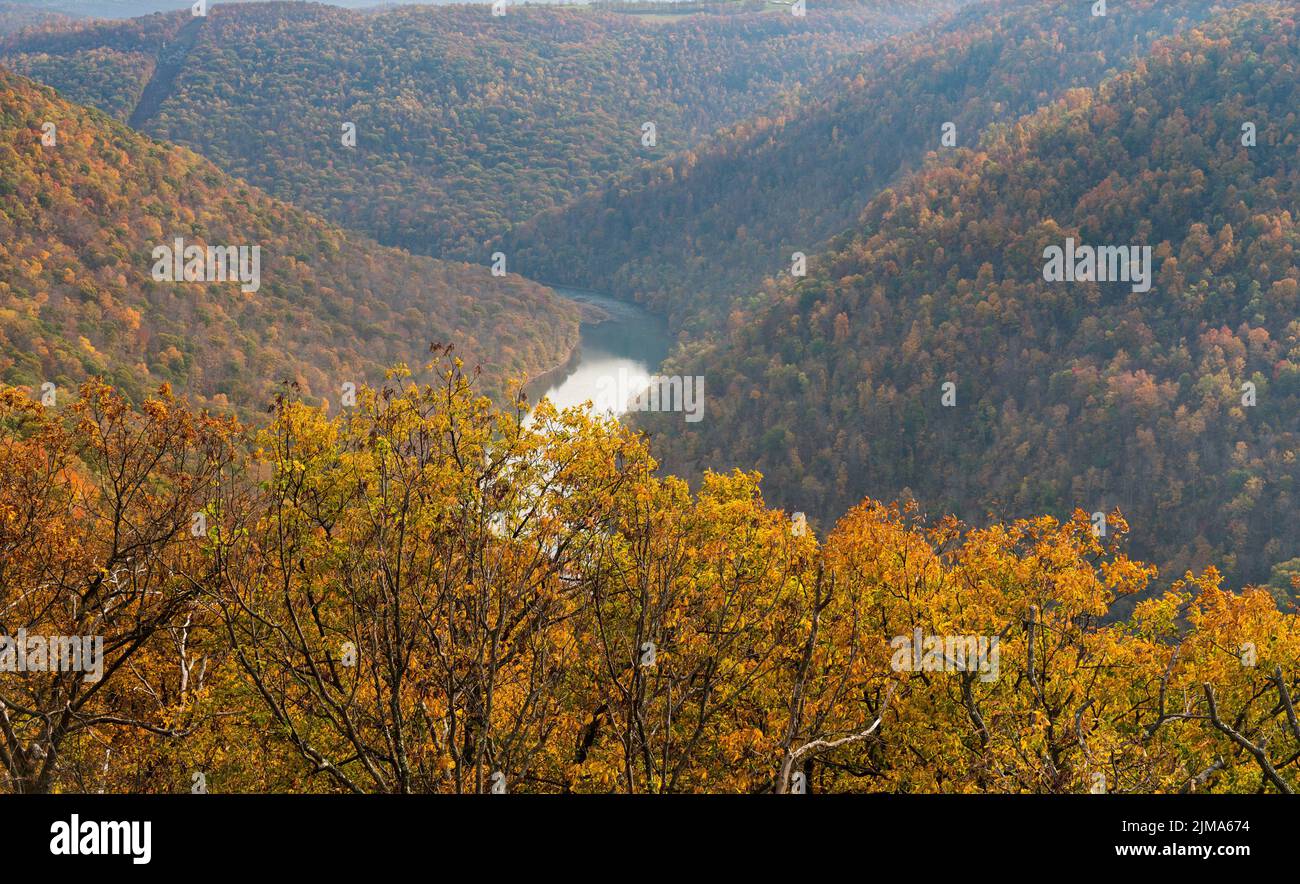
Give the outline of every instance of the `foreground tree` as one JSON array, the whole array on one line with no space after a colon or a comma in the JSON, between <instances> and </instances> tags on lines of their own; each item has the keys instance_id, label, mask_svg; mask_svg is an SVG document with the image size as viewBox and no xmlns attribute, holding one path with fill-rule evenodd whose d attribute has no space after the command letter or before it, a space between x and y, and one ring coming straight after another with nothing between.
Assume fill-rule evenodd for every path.
<instances>
[{"instance_id":1,"label":"foreground tree","mask_svg":"<svg viewBox=\"0 0 1300 884\"><path fill-rule=\"evenodd\" d=\"M157 788L133 781L114 767L114 748L121 757L139 732L176 738L186 734L205 672L190 643L202 593L215 575L194 534L219 476L233 464L233 424L187 410L165 389L135 410L107 386L93 382L82 387L80 399L64 413L43 407L13 389L0 391L0 601L0 633L26 647L8 646L0 664L0 757L9 790L30 793L116 782L121 787Z\"/></svg>"},{"instance_id":2,"label":"foreground tree","mask_svg":"<svg viewBox=\"0 0 1300 884\"><path fill-rule=\"evenodd\" d=\"M1087 514L969 527L951 518L927 522L911 508L863 501L822 539L763 502L757 474L706 475L697 491L658 473L643 436L579 410L495 408L448 356L435 385L415 385L403 368L335 416L285 391L258 433L188 410L164 392L135 409L103 385L92 385L63 413L37 406L17 390L0 394L0 587L4 633L102 636L103 678L90 682L78 671L0 671L0 751L9 791L198 789L384 792L1067 792L1294 791L1300 781L1300 625L1263 589L1227 592L1216 569L1186 576L1121 620L1110 619L1116 599L1146 591L1156 570L1124 555L1125 518L1114 511L1101 538Z\"/></svg>"}]
</instances>

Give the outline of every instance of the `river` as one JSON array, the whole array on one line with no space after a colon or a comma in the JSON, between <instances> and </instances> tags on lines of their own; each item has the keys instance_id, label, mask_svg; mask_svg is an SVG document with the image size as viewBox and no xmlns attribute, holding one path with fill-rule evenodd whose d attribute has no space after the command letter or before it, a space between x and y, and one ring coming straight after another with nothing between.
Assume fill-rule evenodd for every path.
<instances>
[{"instance_id":1,"label":"river","mask_svg":"<svg viewBox=\"0 0 1300 884\"><path fill-rule=\"evenodd\" d=\"M666 321L638 305L595 292L554 286L554 291L578 304L582 314L578 349L568 364L539 381L529 393L534 402L546 396L559 410L591 400L599 410L618 416L626 412L626 399L609 395L618 388L619 380L651 376L656 372L668 354L672 341ZM631 396L639 393L641 389L632 389Z\"/></svg>"}]
</instances>

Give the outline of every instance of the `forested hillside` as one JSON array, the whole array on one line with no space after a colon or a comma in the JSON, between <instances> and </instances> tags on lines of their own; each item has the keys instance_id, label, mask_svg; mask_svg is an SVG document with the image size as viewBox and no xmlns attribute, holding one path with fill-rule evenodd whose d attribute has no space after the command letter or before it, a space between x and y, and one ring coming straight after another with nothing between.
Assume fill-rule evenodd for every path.
<instances>
[{"instance_id":1,"label":"forested hillside","mask_svg":"<svg viewBox=\"0 0 1300 884\"><path fill-rule=\"evenodd\" d=\"M776 8L648 21L646 17L582 8L512 7L498 18L485 6L403 7L376 13L297 3L213 5L205 19L178 13L121 23L100 23L9 42L4 63L128 120L150 134L190 146L230 172L279 196L388 243L424 253L487 261L483 243L535 214L603 184L618 173L696 143L706 134L762 109L784 91L830 69L836 61L958 5L958 0L827 0L801 18ZM177 66L166 93L137 113L131 107L155 72L148 58ZM342 125L356 124L356 147L342 146ZM655 144L642 144L645 122L655 123Z\"/></svg>"},{"instance_id":2,"label":"forested hillside","mask_svg":"<svg viewBox=\"0 0 1300 884\"><path fill-rule=\"evenodd\" d=\"M15 2L0 2L0 36L27 28L48 24L62 24L67 22L69 17L55 12L48 11L42 8Z\"/></svg>"},{"instance_id":3,"label":"forested hillside","mask_svg":"<svg viewBox=\"0 0 1300 884\"><path fill-rule=\"evenodd\" d=\"M0 793L39 793L1201 793L1295 794L1300 769L1300 17L1293 2L1111 0L1104 16L1087 0L809 0L806 17L761 0L628 8L418 7L356 11L308 3L225 4L120 22L45 22L1 42L0 123ZM503 395L514 381L564 363L562 390L601 391L600 412ZM135 825L101 801L77 850L115 853ZM222 830L181 813L155 842L187 862L210 851L196 833ZM293 863L320 852L274 828ZM597 288L564 298L534 278ZM669 313L664 319L602 294L611 291ZM791 274L792 252L807 252L807 275ZM1248 827L1222 831L1246 850Z\"/></svg>"},{"instance_id":4,"label":"forested hillside","mask_svg":"<svg viewBox=\"0 0 1300 884\"><path fill-rule=\"evenodd\" d=\"M430 343L453 343L469 365L483 365L490 389L501 390L507 378L539 373L564 360L577 338L577 312L547 289L517 277L493 278L488 268L418 257L349 234L223 174L213 164L184 149L152 141L96 111L62 101L48 88L0 70L0 378L11 384L67 386L99 374L136 398L165 381L203 401L246 411L262 408L279 382L294 381L311 398L337 400L341 384L379 380L385 367L397 362L422 363ZM180 237L187 246L260 247L260 286L248 293L238 282L156 282L153 250Z\"/></svg>"},{"instance_id":5,"label":"forested hillside","mask_svg":"<svg viewBox=\"0 0 1300 884\"><path fill-rule=\"evenodd\" d=\"M1300 145L1296 74L1300 59L1294 12L1272 7L1234 15L1167 43L1096 91L1079 90L1026 120L998 130L983 150L962 150L951 167L940 161L871 202L859 229L813 260L808 279L776 283L771 305L733 321L728 339L679 361L673 369L708 376L710 416L694 426L647 415L671 469L740 464L763 470L776 501L831 519L867 492L887 498L914 495L930 512L954 512L969 520L1031 512L1122 511L1130 517L1134 549L1174 573L1215 559L1237 580L1267 581L1273 565L1300 555L1300 527L1294 519L1300 475L1300 269L1297 265ZM1045 282L1045 248L1076 243L1152 246L1152 287L1143 293L1125 282ZM1248 122L1258 140L1246 147Z\"/></svg>"},{"instance_id":6,"label":"forested hillside","mask_svg":"<svg viewBox=\"0 0 1300 884\"><path fill-rule=\"evenodd\" d=\"M785 105L745 120L695 149L684 150L657 164L636 169L604 189L547 212L513 230L499 243L520 271L535 278L608 291L656 306L676 324L700 332L725 326L733 305L751 304L765 276L790 273L793 252L812 254L854 223L869 200L892 179L919 165L930 151L942 150L943 124L953 122L956 146L973 147L989 123L1013 120L1077 87L1096 86L1106 74L1142 56L1154 40L1204 19L1217 3L1207 0L1174 3L1134 0L1104 18L1092 16L1089 4L1012 0L979 4L845 62Z\"/></svg>"}]
</instances>

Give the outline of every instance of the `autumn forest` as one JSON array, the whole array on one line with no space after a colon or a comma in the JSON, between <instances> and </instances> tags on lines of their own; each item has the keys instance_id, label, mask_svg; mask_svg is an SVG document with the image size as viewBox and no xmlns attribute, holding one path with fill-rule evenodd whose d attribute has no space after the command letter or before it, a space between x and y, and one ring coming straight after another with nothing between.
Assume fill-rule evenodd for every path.
<instances>
[{"instance_id":1,"label":"autumn forest","mask_svg":"<svg viewBox=\"0 0 1300 884\"><path fill-rule=\"evenodd\" d=\"M1300 785L1300 35L1293 3L1226 0L686 0L662 2L391 4L284 2L69 3L5 0L0 1L0 793L617 794L1293 794Z\"/></svg>"}]
</instances>

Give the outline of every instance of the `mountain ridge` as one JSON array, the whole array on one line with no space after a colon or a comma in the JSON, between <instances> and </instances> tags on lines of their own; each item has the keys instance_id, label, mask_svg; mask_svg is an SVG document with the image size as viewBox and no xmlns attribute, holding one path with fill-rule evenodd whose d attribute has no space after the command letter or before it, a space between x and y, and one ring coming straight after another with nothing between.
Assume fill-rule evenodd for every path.
<instances>
[{"instance_id":1,"label":"mountain ridge","mask_svg":"<svg viewBox=\"0 0 1300 884\"><path fill-rule=\"evenodd\" d=\"M495 278L488 268L413 256L345 232L225 174L192 151L148 139L97 111L70 104L45 87L0 69L0 373L9 384L70 386L87 376L102 375L136 397L165 382L201 401L246 412L259 410L280 381L294 382L312 399L338 401L341 383L381 382L385 368L400 361L420 369L431 343L454 343L469 366L483 365L488 390L503 391L509 379L539 374L565 359L577 340L577 311L550 290L517 277ZM177 240L200 247L260 248L260 281L251 293L228 281L163 282L153 277L158 250ZM54 144L42 143L48 123Z\"/></svg>"},{"instance_id":2,"label":"mountain ridge","mask_svg":"<svg viewBox=\"0 0 1300 884\"><path fill-rule=\"evenodd\" d=\"M662 415L639 415L637 423L653 432L666 469L696 476L701 468L743 464L763 471L772 499L829 520L862 495L917 498L929 511L954 512L971 521L1023 512L1122 511L1131 519L1133 548L1172 576L1217 560L1233 580L1263 582L1272 566L1300 554L1300 535L1290 518L1300 477L1300 324L1297 315L1297 145L1295 20L1278 4L1239 9L1167 42L1096 90L1077 90L1021 121L997 128L986 145L942 158L872 200L857 231L842 235L811 261L807 279L774 281L772 298L739 318L727 337L679 354L664 371L706 375L711 388L708 419L685 429ZM1072 238L1078 243L1152 246L1155 289L1144 294L1113 283L1054 284L1043 280L1044 249ZM1258 145L1243 147L1241 125L1256 125ZM944 383L952 383L956 406L944 407Z\"/></svg>"}]
</instances>

